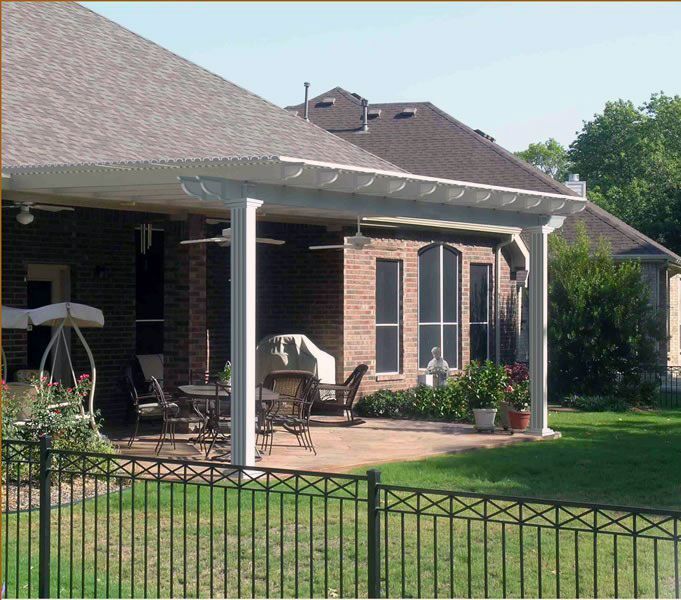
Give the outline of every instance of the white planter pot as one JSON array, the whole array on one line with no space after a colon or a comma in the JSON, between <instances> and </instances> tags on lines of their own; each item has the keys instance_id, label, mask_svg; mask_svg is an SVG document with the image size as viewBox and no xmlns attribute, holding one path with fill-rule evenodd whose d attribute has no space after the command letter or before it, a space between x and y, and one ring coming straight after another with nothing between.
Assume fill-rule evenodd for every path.
<instances>
[{"instance_id":1,"label":"white planter pot","mask_svg":"<svg viewBox=\"0 0 681 600\"><path fill-rule=\"evenodd\" d=\"M488 409L473 409L476 429L480 431L493 431L497 410L496 408Z\"/></svg>"}]
</instances>

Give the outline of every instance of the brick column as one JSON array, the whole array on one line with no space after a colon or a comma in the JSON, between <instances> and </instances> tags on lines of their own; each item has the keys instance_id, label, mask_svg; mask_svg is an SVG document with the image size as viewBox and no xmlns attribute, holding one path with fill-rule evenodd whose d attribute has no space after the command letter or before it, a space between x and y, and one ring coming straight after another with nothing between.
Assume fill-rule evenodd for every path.
<instances>
[{"instance_id":1,"label":"brick column","mask_svg":"<svg viewBox=\"0 0 681 600\"><path fill-rule=\"evenodd\" d=\"M204 244L188 245L180 245L181 240L205 237L205 219L198 215L190 215L186 223L179 223L167 232L164 262L165 279L164 283L165 297L164 358L165 356L164 385L171 392L176 386L187 383L189 368L203 372L206 368L206 248Z\"/></svg>"}]
</instances>

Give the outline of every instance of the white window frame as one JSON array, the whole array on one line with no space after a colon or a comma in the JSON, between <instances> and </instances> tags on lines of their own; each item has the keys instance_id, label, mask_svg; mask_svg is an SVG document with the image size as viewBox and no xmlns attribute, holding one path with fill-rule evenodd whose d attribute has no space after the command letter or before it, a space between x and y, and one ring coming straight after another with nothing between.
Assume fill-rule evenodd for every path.
<instances>
[{"instance_id":1,"label":"white window frame","mask_svg":"<svg viewBox=\"0 0 681 600\"><path fill-rule=\"evenodd\" d=\"M418 320L417 331L417 366L419 370L425 370L425 367L420 367L420 334L421 326L440 326L439 341L439 346L444 358L444 347L443 343L445 326L456 326L457 365L449 365L450 369L459 370L461 362L461 349L460 338L461 334L460 325L461 297L460 285L459 281L462 267L461 254L456 248L445 244L436 244L420 248L417 259L418 270L417 277L417 316ZM439 295L440 318L439 322L422 322L420 319L420 259L422 253L436 246L439 250ZM444 321L444 252L445 248L455 254L457 261L456 295L457 299L457 321L453 322L449 321Z\"/></svg>"},{"instance_id":2,"label":"white window frame","mask_svg":"<svg viewBox=\"0 0 681 600\"><path fill-rule=\"evenodd\" d=\"M374 342L374 349L376 360L376 375L397 375L401 373L400 364L401 366L401 335L402 331L401 324L401 301L402 279L402 261L383 258L376 258L376 265L380 261L397 263L397 280L396 293L397 319L396 323L378 323L375 317L375 326L376 330L380 327L393 327L397 329L396 362L398 367L398 371L378 371L377 349L376 336ZM377 314L377 305L376 312Z\"/></svg>"},{"instance_id":3,"label":"white window frame","mask_svg":"<svg viewBox=\"0 0 681 600\"><path fill-rule=\"evenodd\" d=\"M473 349L470 342L471 334L471 327L474 325L486 325L486 356L485 360L490 360L490 325L491 281L491 265L487 263L472 263L469 267L469 314L472 314L472 309L470 299L470 293L472 293L471 277L473 269L473 267L484 267L487 275L487 291L486 314L486 321L469 321L469 348ZM469 358L473 361L472 357Z\"/></svg>"}]
</instances>

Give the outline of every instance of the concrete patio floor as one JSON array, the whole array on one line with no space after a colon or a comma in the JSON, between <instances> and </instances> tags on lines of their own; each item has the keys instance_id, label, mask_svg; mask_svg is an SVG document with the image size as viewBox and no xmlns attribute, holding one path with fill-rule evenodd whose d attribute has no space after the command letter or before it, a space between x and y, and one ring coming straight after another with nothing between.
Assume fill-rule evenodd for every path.
<instances>
[{"instance_id":1,"label":"concrete patio floor","mask_svg":"<svg viewBox=\"0 0 681 600\"><path fill-rule=\"evenodd\" d=\"M317 451L317 455L298 446L295 436L278 430L274 438L274 446L271 454L264 454L258 466L334 472L344 472L363 467L389 462L416 460L431 456L490 448L538 439L521 433L511 434L500 429L493 434L481 434L474 431L472 425L440 422L375 418L358 419L353 425L347 424L336 417L316 417L311 432ZM106 432L110 439L119 446L122 453L154 458L154 448L159 435L157 426L142 423L140 427L141 433L130 448L126 447L133 428L115 430ZM190 442L191 434L177 434L177 448L170 443L165 444L158 456L177 459L205 460L205 455L196 443ZM224 444L216 444L209 459L217 458L229 448Z\"/></svg>"}]
</instances>

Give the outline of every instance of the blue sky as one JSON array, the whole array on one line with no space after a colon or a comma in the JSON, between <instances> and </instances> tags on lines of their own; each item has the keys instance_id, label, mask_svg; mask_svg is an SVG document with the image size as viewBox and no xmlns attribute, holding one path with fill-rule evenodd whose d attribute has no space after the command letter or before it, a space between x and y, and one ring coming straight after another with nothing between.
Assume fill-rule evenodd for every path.
<instances>
[{"instance_id":1,"label":"blue sky","mask_svg":"<svg viewBox=\"0 0 681 600\"><path fill-rule=\"evenodd\" d=\"M602 109L606 100L624 98L641 104L654 91L681 94L681 3L424 3L374 3L82 2L86 6L169 49L282 106L302 101L302 81L311 81L313 96L339 84L376 102L429 100L470 126L483 129L512 151L523 148L529 143L553 137L568 145L583 121Z\"/></svg>"}]
</instances>

